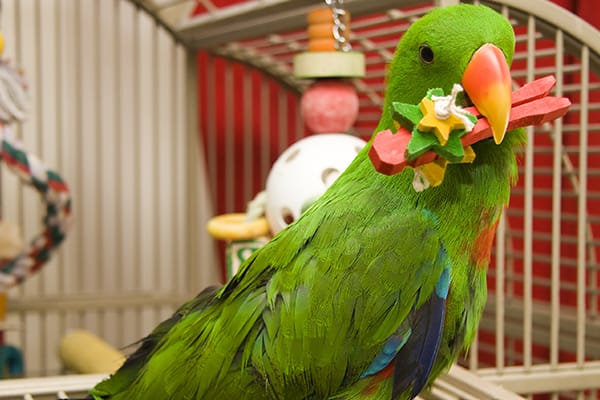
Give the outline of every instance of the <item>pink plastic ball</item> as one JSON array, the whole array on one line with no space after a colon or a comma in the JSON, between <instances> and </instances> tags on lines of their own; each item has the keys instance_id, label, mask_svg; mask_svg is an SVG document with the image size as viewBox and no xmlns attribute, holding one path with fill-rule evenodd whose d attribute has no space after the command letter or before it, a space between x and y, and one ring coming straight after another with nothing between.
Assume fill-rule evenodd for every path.
<instances>
[{"instance_id":1,"label":"pink plastic ball","mask_svg":"<svg viewBox=\"0 0 600 400\"><path fill-rule=\"evenodd\" d=\"M350 82L339 79L318 81L306 90L301 99L301 111L306 125L313 133L343 133L348 131L352 126L356 120L358 114L359 106L358 96L353 85Z\"/></svg>"}]
</instances>

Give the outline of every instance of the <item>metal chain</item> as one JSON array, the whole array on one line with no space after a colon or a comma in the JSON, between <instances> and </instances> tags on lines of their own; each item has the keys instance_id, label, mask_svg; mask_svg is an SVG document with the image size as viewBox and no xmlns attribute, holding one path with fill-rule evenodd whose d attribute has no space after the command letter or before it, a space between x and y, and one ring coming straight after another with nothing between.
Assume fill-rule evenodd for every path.
<instances>
[{"instance_id":1,"label":"metal chain","mask_svg":"<svg viewBox=\"0 0 600 400\"><path fill-rule=\"evenodd\" d=\"M343 0L325 0L325 3L331 8L334 25L333 30L333 35L336 42L335 45L337 50L345 51L350 51L352 47L349 41L345 35L348 29L344 21L347 14L345 9L342 8Z\"/></svg>"}]
</instances>

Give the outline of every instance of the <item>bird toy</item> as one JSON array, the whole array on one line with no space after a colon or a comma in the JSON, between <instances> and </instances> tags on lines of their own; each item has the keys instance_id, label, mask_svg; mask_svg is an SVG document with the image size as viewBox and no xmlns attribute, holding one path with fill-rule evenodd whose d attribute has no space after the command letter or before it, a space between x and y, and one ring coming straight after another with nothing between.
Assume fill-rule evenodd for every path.
<instances>
[{"instance_id":1,"label":"bird toy","mask_svg":"<svg viewBox=\"0 0 600 400\"><path fill-rule=\"evenodd\" d=\"M343 8L343 0L325 0L326 6L317 8L308 13L307 20L308 24L307 31L308 40L307 50L294 56L294 74L297 78L313 80L301 97L301 110L304 121L308 129L314 133L345 133L352 127L358 115L359 101L354 85L349 79L365 76L365 61L364 54L353 50L350 41L350 13Z\"/></svg>"},{"instance_id":2,"label":"bird toy","mask_svg":"<svg viewBox=\"0 0 600 400\"><path fill-rule=\"evenodd\" d=\"M23 282L26 278L35 273L48 261L54 249L63 242L71 220L71 197L67 186L58 173L49 169L35 156L27 152L11 130L9 125L14 122L23 121L27 116L28 109L27 84L22 74L15 70L5 61L0 61L0 129L1 133L0 162L4 162L8 166L9 170L17 175L22 182L32 187L39 192L46 205L46 214L43 220L45 229L35 237L13 259L3 260L0 264L0 293Z\"/></svg>"},{"instance_id":3,"label":"bird toy","mask_svg":"<svg viewBox=\"0 0 600 400\"><path fill-rule=\"evenodd\" d=\"M20 144L15 138L9 127L2 125L2 146L0 152L0 159L20 178L22 182L32 187L40 193L46 204L46 214L44 218L45 229L35 237L19 255L0 266L0 289L6 289L21 283L29 276L37 272L49 259L53 250L63 242L71 220L71 198L67 185L57 173L47 168L37 157L24 151Z\"/></svg>"},{"instance_id":4,"label":"bird toy","mask_svg":"<svg viewBox=\"0 0 600 400\"><path fill-rule=\"evenodd\" d=\"M426 178L431 186L440 185L447 162L472 162L476 156L469 145L492 137L493 132L487 119L483 117L476 107L467 107L462 111L472 119L473 125L465 130L465 124L457 121L458 117L453 116L457 125L448 129L445 135L440 134L439 127L446 126L451 118L434 120L439 126L432 129L434 135L424 135L422 126L429 115L421 112L422 107L426 109L431 102L430 97L424 99L419 106L394 103L396 123L400 126L395 134L389 129L376 133L369 155L376 170L387 175L395 175L408 166L415 168L416 180ZM561 117L568 111L571 103L567 98L547 96L557 79L550 75L528 83L512 93L511 110L507 129L511 130L532 125L539 125ZM420 190L428 186L427 182L424 187L415 183L415 189ZM413 143L419 142L416 153ZM412 131L403 125L413 126Z\"/></svg>"}]
</instances>

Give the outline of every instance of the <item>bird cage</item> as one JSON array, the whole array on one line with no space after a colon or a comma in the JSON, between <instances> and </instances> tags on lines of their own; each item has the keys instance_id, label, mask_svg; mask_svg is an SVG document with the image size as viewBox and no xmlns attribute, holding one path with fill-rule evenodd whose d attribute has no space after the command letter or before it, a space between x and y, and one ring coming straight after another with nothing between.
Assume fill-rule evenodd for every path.
<instances>
[{"instance_id":1,"label":"bird cage","mask_svg":"<svg viewBox=\"0 0 600 400\"><path fill-rule=\"evenodd\" d=\"M271 164L289 145L309 134L299 111L299 97L309 83L293 76L293 56L307 48L305 15L320 1L293 0L201 1L116 0L112 1L4 0L2 24L8 56L25 69L33 101L30 120L17 129L22 141L63 172L71 187L75 212L74 230L62 249L41 274L9 294L6 340L24 349L28 379L0 381L0 399L20 399L29 391L33 398L54 398L61 390L76 397L104 375L63 376L55 346L70 329L85 327L119 349L137 340L202 287L223 279L222 252L203 228L212 215L241 211L264 186ZM515 87L543 76L555 75L557 82L552 94L569 98L574 104L564 119L528 130L529 142L520 162L519 181L498 230L489 275L489 298L477 339L468 356L441 378L425 398L444 399L520 398L517 394L536 398L596 399L600 388L600 353L598 244L600 163L596 134L600 127L600 33L580 19L548 1L477 1L503 13L515 27L517 45L512 71ZM424 1L346 0L343 5L351 14L352 47L366 56L366 76L352 80L359 96L360 113L350 133L365 138L371 135L380 116L387 67L399 38L411 23L433 7L459 2L452 0ZM26 234L36 231L40 212L22 187L9 176L2 176L2 215L16 215Z\"/></svg>"}]
</instances>

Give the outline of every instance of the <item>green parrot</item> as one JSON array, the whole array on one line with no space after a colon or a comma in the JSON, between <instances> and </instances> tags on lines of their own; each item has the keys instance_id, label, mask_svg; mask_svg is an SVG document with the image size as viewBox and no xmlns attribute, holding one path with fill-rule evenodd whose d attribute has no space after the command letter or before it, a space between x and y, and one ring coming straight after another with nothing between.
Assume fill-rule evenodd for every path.
<instances>
[{"instance_id":1,"label":"green parrot","mask_svg":"<svg viewBox=\"0 0 600 400\"><path fill-rule=\"evenodd\" d=\"M368 154L371 141L333 185L303 215L245 261L238 273L221 288L209 288L187 303L140 342L138 348L117 372L91 389L90 398L100 400L287 399L411 399L425 389L467 349L474 338L487 295L486 272L496 226L509 200L510 187L517 178L516 154L527 140L521 130L506 132L511 104L510 66L515 45L513 28L505 18L486 6L458 5L435 9L414 23L402 37L390 66L384 107L377 131L395 128L393 102L418 104L431 88L441 88L447 94L457 82L464 86L466 93L457 100L464 106L474 105L489 121L494 137L472 145L476 158L472 163L448 164L442 184L419 192L412 188L414 170L409 168L391 177L376 171Z\"/></svg>"}]
</instances>

